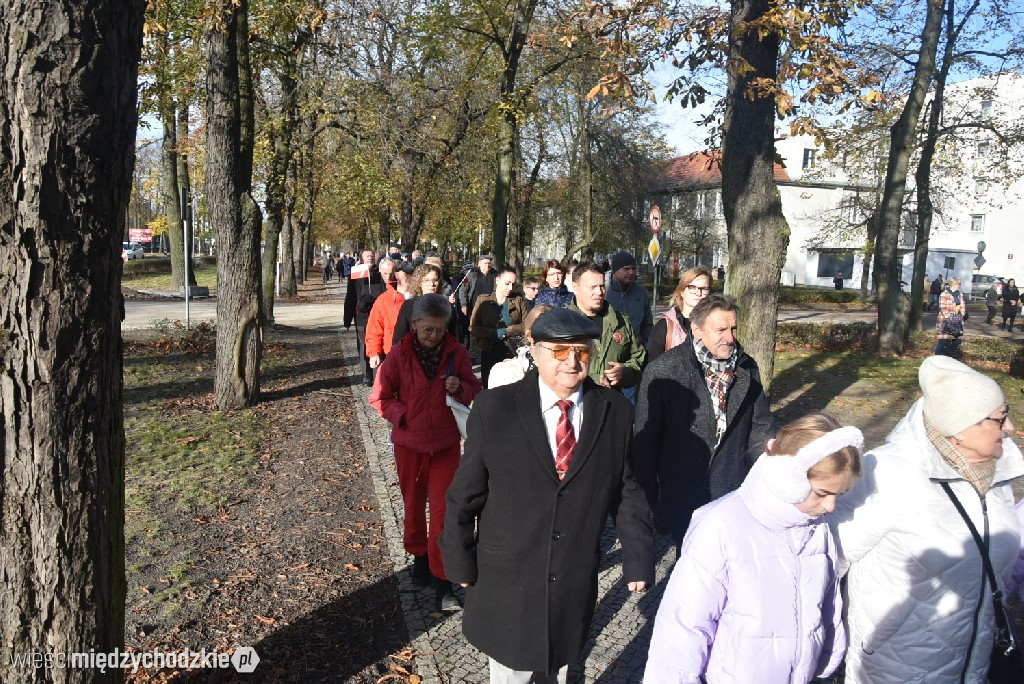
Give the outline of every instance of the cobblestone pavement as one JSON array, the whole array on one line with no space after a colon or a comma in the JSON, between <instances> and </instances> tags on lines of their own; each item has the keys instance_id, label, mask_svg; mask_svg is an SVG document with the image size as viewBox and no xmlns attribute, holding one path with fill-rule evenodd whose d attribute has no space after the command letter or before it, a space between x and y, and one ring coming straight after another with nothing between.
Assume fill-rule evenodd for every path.
<instances>
[{"instance_id":1,"label":"cobblestone pavement","mask_svg":"<svg viewBox=\"0 0 1024 684\"><path fill-rule=\"evenodd\" d=\"M433 590L414 588L410 575L412 558L404 550L402 542L402 524L403 506L388 437L390 427L368 403L369 388L357 383L351 387L359 403L359 423L389 544L389 550L399 582L403 611L416 656L415 671L427 683L488 682L487 657L465 641L461 634L461 612L433 613ZM600 567L598 601L590 638L585 648L585 662L571 666L569 679L573 682L639 682L642 677L654 616L674 559L674 549L668 536L657 538L659 557L656 587L642 594L628 592L621 573L621 548L616 539L613 527L609 521L602 540L604 558ZM354 361L356 353L354 334L343 330L341 336L345 355ZM357 373L360 367L352 363L348 367L350 373Z\"/></svg>"}]
</instances>

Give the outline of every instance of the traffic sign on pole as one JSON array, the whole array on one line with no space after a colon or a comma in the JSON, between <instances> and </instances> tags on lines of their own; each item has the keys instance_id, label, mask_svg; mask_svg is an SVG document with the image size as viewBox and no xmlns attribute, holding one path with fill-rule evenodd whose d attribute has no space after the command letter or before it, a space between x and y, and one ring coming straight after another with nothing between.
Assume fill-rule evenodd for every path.
<instances>
[{"instance_id":1,"label":"traffic sign on pole","mask_svg":"<svg viewBox=\"0 0 1024 684\"><path fill-rule=\"evenodd\" d=\"M660 231L662 223L662 216L660 208L658 205L652 205L649 212L649 222L652 232L656 234Z\"/></svg>"},{"instance_id":2,"label":"traffic sign on pole","mask_svg":"<svg viewBox=\"0 0 1024 684\"><path fill-rule=\"evenodd\" d=\"M661 250L660 244L657 235L653 235L648 245L648 253L651 259L652 263L656 264L660 256Z\"/></svg>"}]
</instances>

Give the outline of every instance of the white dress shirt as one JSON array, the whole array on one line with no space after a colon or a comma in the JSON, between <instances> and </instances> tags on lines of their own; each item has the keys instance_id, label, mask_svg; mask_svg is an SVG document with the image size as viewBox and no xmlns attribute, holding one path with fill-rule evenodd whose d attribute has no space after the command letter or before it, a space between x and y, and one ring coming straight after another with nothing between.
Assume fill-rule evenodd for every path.
<instances>
[{"instance_id":1,"label":"white dress shirt","mask_svg":"<svg viewBox=\"0 0 1024 684\"><path fill-rule=\"evenodd\" d=\"M556 431L558 422L561 416L561 410L558 406L559 397L542 379L538 378L540 394L540 406L548 440L554 461L557 452ZM567 399L574 404L569 410L569 419L573 427L575 438L579 441L583 415L582 396L582 385Z\"/></svg>"}]
</instances>

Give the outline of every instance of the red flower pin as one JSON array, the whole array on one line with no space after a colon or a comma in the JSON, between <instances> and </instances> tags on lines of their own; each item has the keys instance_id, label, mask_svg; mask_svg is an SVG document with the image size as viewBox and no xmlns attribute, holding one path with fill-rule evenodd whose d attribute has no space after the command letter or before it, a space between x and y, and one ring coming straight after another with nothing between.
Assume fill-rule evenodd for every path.
<instances>
[{"instance_id":1,"label":"red flower pin","mask_svg":"<svg viewBox=\"0 0 1024 684\"><path fill-rule=\"evenodd\" d=\"M623 341L623 336L621 332L617 331L615 331L612 336L613 341L616 343L622 343Z\"/></svg>"}]
</instances>

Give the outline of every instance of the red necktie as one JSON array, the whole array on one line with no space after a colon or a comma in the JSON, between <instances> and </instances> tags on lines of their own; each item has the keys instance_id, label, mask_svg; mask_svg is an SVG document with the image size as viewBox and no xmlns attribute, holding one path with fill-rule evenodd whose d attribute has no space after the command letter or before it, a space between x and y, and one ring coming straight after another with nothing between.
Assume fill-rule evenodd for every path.
<instances>
[{"instance_id":1,"label":"red necktie","mask_svg":"<svg viewBox=\"0 0 1024 684\"><path fill-rule=\"evenodd\" d=\"M559 479L563 479L570 466L576 444L576 440L572 423L569 416L569 411L573 404L571 400L559 400L557 404L561 412L556 428L555 436L556 444L555 466Z\"/></svg>"}]
</instances>

